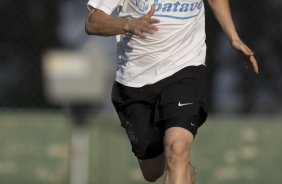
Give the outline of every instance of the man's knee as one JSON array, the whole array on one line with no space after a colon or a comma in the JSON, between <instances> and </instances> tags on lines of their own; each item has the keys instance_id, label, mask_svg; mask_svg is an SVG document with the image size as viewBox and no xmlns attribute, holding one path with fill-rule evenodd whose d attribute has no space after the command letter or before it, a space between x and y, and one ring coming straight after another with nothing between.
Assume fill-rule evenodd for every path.
<instances>
[{"instance_id":1,"label":"man's knee","mask_svg":"<svg viewBox=\"0 0 282 184\"><path fill-rule=\"evenodd\" d=\"M189 161L190 155L190 147L192 143L193 139L193 135L189 132L186 130L181 128L175 127L176 128L168 129L166 133L165 144L165 149L166 159L168 167L176 167L179 165L185 164L187 165Z\"/></svg>"},{"instance_id":2,"label":"man's knee","mask_svg":"<svg viewBox=\"0 0 282 184\"><path fill-rule=\"evenodd\" d=\"M172 165L184 163L188 163L189 159L189 146L186 140L180 139L178 139L166 144L166 148L165 148L167 164Z\"/></svg>"},{"instance_id":3,"label":"man's knee","mask_svg":"<svg viewBox=\"0 0 282 184\"><path fill-rule=\"evenodd\" d=\"M164 168L154 168L156 169L149 168L145 169L147 168L143 168L141 169L144 179L147 180L149 182L154 182L158 180L163 174L164 172Z\"/></svg>"},{"instance_id":4,"label":"man's knee","mask_svg":"<svg viewBox=\"0 0 282 184\"><path fill-rule=\"evenodd\" d=\"M164 173L144 173L143 171L143 176L146 181L150 182L154 182L158 180L162 175Z\"/></svg>"},{"instance_id":5,"label":"man's knee","mask_svg":"<svg viewBox=\"0 0 282 184\"><path fill-rule=\"evenodd\" d=\"M147 160L139 160L139 164L143 175L145 180L149 181L150 182L154 182L162 176L164 172L165 164L164 160L164 156L162 153L161 155L155 158Z\"/></svg>"}]
</instances>

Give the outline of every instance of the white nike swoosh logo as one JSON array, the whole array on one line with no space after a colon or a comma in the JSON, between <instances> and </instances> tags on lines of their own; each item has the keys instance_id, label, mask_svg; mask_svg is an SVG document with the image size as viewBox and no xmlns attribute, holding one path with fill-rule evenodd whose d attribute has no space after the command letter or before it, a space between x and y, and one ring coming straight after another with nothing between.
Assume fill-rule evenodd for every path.
<instances>
[{"instance_id":1,"label":"white nike swoosh logo","mask_svg":"<svg viewBox=\"0 0 282 184\"><path fill-rule=\"evenodd\" d=\"M191 126L196 126L196 125L191 122Z\"/></svg>"},{"instance_id":2,"label":"white nike swoosh logo","mask_svg":"<svg viewBox=\"0 0 282 184\"><path fill-rule=\"evenodd\" d=\"M194 103L180 103L179 101L178 105L179 107L188 105L192 105Z\"/></svg>"}]
</instances>

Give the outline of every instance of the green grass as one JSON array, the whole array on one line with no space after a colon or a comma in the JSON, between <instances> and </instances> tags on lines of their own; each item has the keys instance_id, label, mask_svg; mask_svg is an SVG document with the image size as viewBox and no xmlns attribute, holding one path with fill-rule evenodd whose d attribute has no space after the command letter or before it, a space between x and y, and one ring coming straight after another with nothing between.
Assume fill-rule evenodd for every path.
<instances>
[{"instance_id":1,"label":"green grass","mask_svg":"<svg viewBox=\"0 0 282 184\"><path fill-rule=\"evenodd\" d=\"M211 118L209 122L202 128L194 144L193 151L193 163L196 165L198 172L197 176L199 183L206 184L233 184L237 183L246 184L264 184L268 183L277 184L282 182L282 177L279 172L282 168L282 156L281 136L282 119L258 117L253 118L249 117L226 117L222 118Z\"/></svg>"},{"instance_id":2,"label":"green grass","mask_svg":"<svg viewBox=\"0 0 282 184\"><path fill-rule=\"evenodd\" d=\"M281 132L282 128L282 117L246 116L242 117L229 115L224 116L220 115L212 115L200 130L193 144L192 153L192 163L196 167L197 177L197 184L278 184L282 183L282 176L280 172L282 169L282 148L281 144L282 138ZM66 116L57 112L0 112L0 184L69 184L69 169L71 153L70 150L70 141L72 129L70 119ZM146 184L143 179L138 167L136 160L131 151L127 138L115 117L99 117L95 118L90 116L88 129L91 135L90 166L90 184ZM161 180L157 183L162 184Z\"/></svg>"},{"instance_id":3,"label":"green grass","mask_svg":"<svg viewBox=\"0 0 282 184\"><path fill-rule=\"evenodd\" d=\"M70 127L65 118L56 114L42 113L38 114L28 113L2 113L0 116L0 143L1 147L0 152L0 184L22 184L59 183L67 183L68 179L69 155L69 149Z\"/></svg>"}]
</instances>

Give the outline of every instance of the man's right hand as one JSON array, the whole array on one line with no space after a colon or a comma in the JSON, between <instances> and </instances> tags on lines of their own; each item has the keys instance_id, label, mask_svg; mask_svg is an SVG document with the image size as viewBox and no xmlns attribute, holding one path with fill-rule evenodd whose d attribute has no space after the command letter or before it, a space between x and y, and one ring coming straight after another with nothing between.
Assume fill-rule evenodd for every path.
<instances>
[{"instance_id":1,"label":"man's right hand","mask_svg":"<svg viewBox=\"0 0 282 184\"><path fill-rule=\"evenodd\" d=\"M146 37L144 33L154 34L153 33L159 30L158 29L154 24L156 24L160 22L158 19L153 19L152 16L154 15L155 11L155 6L153 5L151 5L151 8L149 12L143 16L137 19L130 19L129 22L127 29L128 29L128 32L132 33L139 36L143 38L147 38Z\"/></svg>"}]
</instances>

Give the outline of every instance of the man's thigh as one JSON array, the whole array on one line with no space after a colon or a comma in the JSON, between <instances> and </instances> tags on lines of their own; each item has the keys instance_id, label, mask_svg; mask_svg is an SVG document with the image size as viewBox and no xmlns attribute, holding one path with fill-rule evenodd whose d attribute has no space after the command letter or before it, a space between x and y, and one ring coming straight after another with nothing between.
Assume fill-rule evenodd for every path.
<instances>
[{"instance_id":1,"label":"man's thigh","mask_svg":"<svg viewBox=\"0 0 282 184\"><path fill-rule=\"evenodd\" d=\"M126 118L126 120L121 122L122 126L124 127L129 138L132 146L132 151L134 152L138 159L150 159L158 155L162 152L162 133L156 129L152 120L153 114L151 108L147 107L142 104L133 104L127 107L127 108L131 110L126 110L124 115Z\"/></svg>"},{"instance_id":2,"label":"man's thigh","mask_svg":"<svg viewBox=\"0 0 282 184\"><path fill-rule=\"evenodd\" d=\"M166 88L162 92L159 98L158 113L159 115L157 125L162 127L166 130L173 127L180 127L185 129L192 133L194 137L195 136L199 127L205 122L207 115L206 105L207 107L206 94L206 70L205 66L194 66L176 74L176 78L177 77L181 76L181 79L175 80Z\"/></svg>"},{"instance_id":3,"label":"man's thigh","mask_svg":"<svg viewBox=\"0 0 282 184\"><path fill-rule=\"evenodd\" d=\"M185 148L185 150L190 151L191 146L194 138L194 135L188 130L184 128L180 127L170 127L172 128L168 128L165 132L164 141L166 149L166 151L170 149L169 146L173 145L175 143L179 143L179 147L180 146ZM177 144L176 146L178 146Z\"/></svg>"},{"instance_id":4,"label":"man's thigh","mask_svg":"<svg viewBox=\"0 0 282 184\"><path fill-rule=\"evenodd\" d=\"M155 125L154 119L155 117L155 107L154 98L148 98L152 96L151 94L147 94L142 88L138 89L126 87L119 85L118 87L117 85L113 87L113 95L112 100L121 122L122 127L125 129L132 146L132 150L137 158L140 160L144 160L151 159L158 156L163 153L163 134ZM123 98L123 95L126 95L126 98Z\"/></svg>"}]
</instances>

